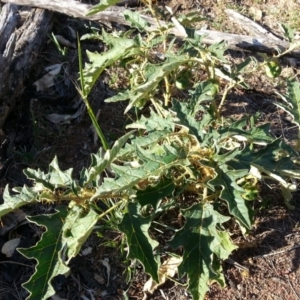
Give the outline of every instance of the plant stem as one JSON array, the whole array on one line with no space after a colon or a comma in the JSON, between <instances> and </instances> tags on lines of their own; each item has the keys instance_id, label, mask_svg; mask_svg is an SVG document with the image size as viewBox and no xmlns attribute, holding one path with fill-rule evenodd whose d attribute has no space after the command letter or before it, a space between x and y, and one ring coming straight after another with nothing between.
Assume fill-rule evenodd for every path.
<instances>
[{"instance_id":1,"label":"plant stem","mask_svg":"<svg viewBox=\"0 0 300 300\"><path fill-rule=\"evenodd\" d=\"M88 95L86 91L85 86L84 80L85 80L83 73L82 54L80 44L79 37L77 37L78 45L78 52L79 66L80 80L81 90L79 91L86 106L89 115L97 134L100 139L104 149L106 152L109 148L109 146L107 141L102 130L101 129L93 111L92 108L89 103L88 99Z\"/></svg>"},{"instance_id":2,"label":"plant stem","mask_svg":"<svg viewBox=\"0 0 300 300\"><path fill-rule=\"evenodd\" d=\"M100 219L107 215L108 214L112 211L119 206L124 203L124 200L122 200L116 203L116 204L108 209L104 212L98 216L98 219Z\"/></svg>"}]
</instances>

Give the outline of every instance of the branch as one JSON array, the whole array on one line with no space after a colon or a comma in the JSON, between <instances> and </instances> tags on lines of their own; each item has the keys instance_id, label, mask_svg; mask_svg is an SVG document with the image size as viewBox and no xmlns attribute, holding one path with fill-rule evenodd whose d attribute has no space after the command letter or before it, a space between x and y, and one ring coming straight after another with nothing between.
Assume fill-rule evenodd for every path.
<instances>
[{"instance_id":1,"label":"branch","mask_svg":"<svg viewBox=\"0 0 300 300\"><path fill-rule=\"evenodd\" d=\"M92 6L87 4L83 4L73 0L4 0L1 2L37 7L54 11L68 15L77 18L87 19L87 20L103 22L114 22L125 25L129 25L122 14L125 8L114 6L109 7L108 9L95 15L87 16L88 12ZM260 34L262 30L257 30L256 33L260 33L256 36L252 36L232 34L217 31L205 30L196 30L197 34L205 36L203 40L204 43L211 44L217 43L225 40L229 49L255 51L273 53L277 53L279 48L280 51L286 51L289 47L289 43L281 40L277 38L273 39L270 34ZM151 29L157 29L157 24L154 18L143 15L141 16L151 25ZM175 28L171 32L179 38L183 38L182 33ZM300 50L296 50L289 53L289 56L300 57ZM165 21L160 21L162 26L166 25Z\"/></svg>"}]
</instances>

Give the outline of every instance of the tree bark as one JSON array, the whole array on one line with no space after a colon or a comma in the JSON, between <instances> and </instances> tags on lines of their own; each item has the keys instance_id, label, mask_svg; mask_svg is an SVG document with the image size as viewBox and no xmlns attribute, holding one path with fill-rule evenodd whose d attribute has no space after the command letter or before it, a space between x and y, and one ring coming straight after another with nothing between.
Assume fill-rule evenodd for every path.
<instances>
[{"instance_id":1,"label":"tree bark","mask_svg":"<svg viewBox=\"0 0 300 300\"><path fill-rule=\"evenodd\" d=\"M204 36L203 43L210 44L219 43L217 42L225 41L229 49L240 50L254 51L270 53L277 53L278 50L283 51L287 50L289 47L289 42L276 38L274 39L272 34L266 34L267 31L264 29L254 32L258 35L251 36L225 33L223 32L208 30L196 30L197 34ZM125 19L123 15L124 8L115 6L111 6L105 11L90 16L86 15L92 6L87 4L83 4L73 0L2 0L3 2L29 6L38 7L66 14L73 17L103 22L114 22L125 25L130 25ZM150 24L150 28L154 30L157 29L157 23L155 19L144 15L141 16ZM183 38L182 32L174 27L171 32L179 38ZM289 53L289 56L293 57L300 58L300 50L296 50ZM166 25L165 21L160 21L160 25ZM234 17L235 21L237 22L241 19ZM226 13L230 14L228 9ZM257 23L257 28L260 27Z\"/></svg>"},{"instance_id":2,"label":"tree bark","mask_svg":"<svg viewBox=\"0 0 300 300\"><path fill-rule=\"evenodd\" d=\"M52 27L52 12L46 11L42 9L32 9L24 23L20 24L21 18L16 5L4 5L2 9L0 17L0 74L0 128L1 128L15 104L17 99L22 93L24 89L24 81L28 76L36 61L37 54L41 51L45 44L47 37Z\"/></svg>"}]
</instances>

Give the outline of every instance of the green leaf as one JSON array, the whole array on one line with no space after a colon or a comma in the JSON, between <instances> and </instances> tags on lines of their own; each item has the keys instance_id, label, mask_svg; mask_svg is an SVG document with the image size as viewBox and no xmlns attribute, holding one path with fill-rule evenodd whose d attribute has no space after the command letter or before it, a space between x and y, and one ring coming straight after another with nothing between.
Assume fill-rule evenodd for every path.
<instances>
[{"instance_id":1,"label":"green leaf","mask_svg":"<svg viewBox=\"0 0 300 300\"><path fill-rule=\"evenodd\" d=\"M27 177L28 179L33 180L36 182L36 190L43 190L44 188L54 191L55 188L53 184L50 183L50 179L51 175L49 174L50 173L46 174L39 169L37 171L29 168L23 170L23 172Z\"/></svg>"},{"instance_id":2,"label":"green leaf","mask_svg":"<svg viewBox=\"0 0 300 300\"><path fill-rule=\"evenodd\" d=\"M137 147L135 151L138 160L143 162L143 165L137 162L136 166L129 164L122 166L115 164L111 164L112 169L116 175L116 178L104 178L103 184L97 188L92 200L100 196L108 196L112 194L118 194L124 191L127 191L131 189L140 182L144 181L151 177L158 178L164 175L172 168L178 166L185 166L189 165L188 158L182 157L182 153L178 152L175 148L157 145L157 147L151 150L147 150Z\"/></svg>"},{"instance_id":3,"label":"green leaf","mask_svg":"<svg viewBox=\"0 0 300 300\"><path fill-rule=\"evenodd\" d=\"M13 190L19 193L17 194L11 195L9 191L9 187L8 184L5 188L3 195L4 201L4 203L0 205L0 217L1 217L24 205L29 204L33 202L37 199L39 195L38 191L35 190L35 188L30 188L25 185L20 189L15 189Z\"/></svg>"},{"instance_id":4,"label":"green leaf","mask_svg":"<svg viewBox=\"0 0 300 300\"><path fill-rule=\"evenodd\" d=\"M139 101L143 99L148 97L150 93L154 92L154 91L165 76L169 75L171 72L177 69L182 65L184 65L187 61L188 63L188 58L185 56L176 56L178 57L174 57L170 58L160 66L157 69L147 80L145 83L141 84L135 89L131 92L130 93L130 102L126 109L124 113L126 113Z\"/></svg>"},{"instance_id":5,"label":"green leaf","mask_svg":"<svg viewBox=\"0 0 300 300\"><path fill-rule=\"evenodd\" d=\"M238 74L244 71L244 70L250 63L255 62L255 58L251 57L248 57L247 59L240 63L235 65L234 67L236 68L236 71Z\"/></svg>"},{"instance_id":6,"label":"green leaf","mask_svg":"<svg viewBox=\"0 0 300 300\"><path fill-rule=\"evenodd\" d=\"M91 233L94 227L98 220L98 214L91 209L87 213L84 208L77 206L73 206L69 212L66 218L62 229L63 231L62 239L62 243L66 248L67 259L66 260L66 264L68 264L72 258L76 256L79 252L83 243L84 243Z\"/></svg>"},{"instance_id":7,"label":"green leaf","mask_svg":"<svg viewBox=\"0 0 300 300\"><path fill-rule=\"evenodd\" d=\"M282 28L284 31L284 35L288 40L290 43L293 42L294 38L295 38L295 34L296 30L291 28L288 24L281 24L283 23L280 24Z\"/></svg>"},{"instance_id":8,"label":"green leaf","mask_svg":"<svg viewBox=\"0 0 300 300\"><path fill-rule=\"evenodd\" d=\"M55 187L56 188L60 187L64 187L68 186L71 187L73 181L72 178L72 173L73 169L71 168L65 171L61 171L59 167L57 158L55 155L55 157L49 166L49 174L50 176L49 183Z\"/></svg>"},{"instance_id":9,"label":"green leaf","mask_svg":"<svg viewBox=\"0 0 300 300\"><path fill-rule=\"evenodd\" d=\"M129 250L128 257L132 259L138 259L143 265L146 273L150 274L154 281L159 282L158 273L158 264L155 259L153 253L154 249L158 246L159 243L151 238L148 232L149 228L151 225L151 218L143 218L138 212L138 204L134 203L128 203L128 212L124 216L123 221L118 225L119 230L126 234Z\"/></svg>"},{"instance_id":10,"label":"green leaf","mask_svg":"<svg viewBox=\"0 0 300 300\"><path fill-rule=\"evenodd\" d=\"M224 57L224 53L227 48L226 43L223 41L216 43L209 46L208 49L211 53L215 55L218 59L224 62L227 62L226 58Z\"/></svg>"},{"instance_id":11,"label":"green leaf","mask_svg":"<svg viewBox=\"0 0 300 300\"><path fill-rule=\"evenodd\" d=\"M20 253L30 259L35 259L37 262L35 272L27 282L23 284L23 287L27 289L30 295L27 299L30 300L45 300L54 295L55 291L52 286L51 281L54 277L61 274L64 275L68 275L69 269L63 260L63 246L61 238L62 238L64 221L67 215L67 209L64 207L56 207L57 212L50 215L42 215L31 217L27 217L29 221L40 226L44 226L45 230L39 242L34 246L28 249L17 249Z\"/></svg>"},{"instance_id":12,"label":"green leaf","mask_svg":"<svg viewBox=\"0 0 300 300\"><path fill-rule=\"evenodd\" d=\"M107 67L113 65L117 61L121 59L125 59L131 53L130 51L134 49L139 51L139 45L136 39L130 39L119 37L113 37L112 35L108 35L104 30L102 33L102 40L111 46L111 49L106 52L100 54L87 51L87 55L91 64L86 64L83 71L84 81L84 88L88 96L93 86L99 77L102 73ZM122 51L119 50L122 49Z\"/></svg>"},{"instance_id":13,"label":"green leaf","mask_svg":"<svg viewBox=\"0 0 300 300\"><path fill-rule=\"evenodd\" d=\"M83 178L81 178L81 186L85 185L96 179L98 175L100 175L105 169L105 168L109 167L111 163L118 155L121 149L127 141L129 137L133 134L134 131L130 131L116 141L111 149L106 151L106 152L103 156L102 151L100 151L96 154L92 154L92 160L91 165L86 174L85 172Z\"/></svg>"},{"instance_id":14,"label":"green leaf","mask_svg":"<svg viewBox=\"0 0 300 300\"><path fill-rule=\"evenodd\" d=\"M255 164L256 165L275 174L280 175L283 171L288 170L293 170L297 168L290 157L297 156L297 154L291 147L287 145L279 139L278 139L273 142L262 148L257 151L252 151L248 145L240 152L235 156L234 160L231 160L228 164L230 167L236 170L246 169L250 170L251 165Z\"/></svg>"},{"instance_id":15,"label":"green leaf","mask_svg":"<svg viewBox=\"0 0 300 300\"><path fill-rule=\"evenodd\" d=\"M274 139L270 134L270 124L264 124L259 126L255 126L246 131L243 129L247 124L247 120L245 119L241 119L241 120L234 122L228 126L224 126L223 128L218 129L219 136L218 140L223 140L232 137L239 141L247 142L257 144L266 145L266 144L274 141Z\"/></svg>"},{"instance_id":16,"label":"green leaf","mask_svg":"<svg viewBox=\"0 0 300 300\"><path fill-rule=\"evenodd\" d=\"M242 225L249 229L251 229L252 224L253 212L246 202L242 196L245 190L238 186L236 182L238 178L239 179L249 174L249 170L228 170L227 165L223 164L219 164L219 166L215 166L214 170L218 175L207 183L214 191L214 186L222 186L222 191L219 197L227 202L230 214L239 220Z\"/></svg>"},{"instance_id":17,"label":"green leaf","mask_svg":"<svg viewBox=\"0 0 300 300\"><path fill-rule=\"evenodd\" d=\"M88 13L87 16L95 14L102 11L111 6L121 1L122 0L101 0L100 3L92 7Z\"/></svg>"},{"instance_id":18,"label":"green leaf","mask_svg":"<svg viewBox=\"0 0 300 300\"><path fill-rule=\"evenodd\" d=\"M145 31L149 24L146 20L141 17L140 13L136 12L133 12L129 10L127 10L123 12L123 14L125 18L125 20L129 22L131 26L129 27L134 27L138 29L140 31Z\"/></svg>"},{"instance_id":19,"label":"green leaf","mask_svg":"<svg viewBox=\"0 0 300 300\"><path fill-rule=\"evenodd\" d=\"M195 12L190 12L181 15L177 18L181 25L188 27L195 25L196 22L199 22L207 20L208 19L200 15L198 11L193 11Z\"/></svg>"},{"instance_id":20,"label":"green leaf","mask_svg":"<svg viewBox=\"0 0 300 300\"><path fill-rule=\"evenodd\" d=\"M212 205L208 204L202 205L196 204L182 212L185 219L185 224L183 228L176 232L173 238L168 244L175 249L181 246L184 248L183 260L179 268L180 275L187 274L189 279L189 288L194 300L203 300L208 289L208 285L212 280L216 280L220 283L225 282L219 272L220 266L218 259L226 260L233 250L237 248L231 241L228 233L222 230L220 225L231 218L222 215L215 211Z\"/></svg>"},{"instance_id":21,"label":"green leaf","mask_svg":"<svg viewBox=\"0 0 300 300\"><path fill-rule=\"evenodd\" d=\"M288 114L292 116L292 122L296 124L300 127L300 84L298 81L294 80L288 80L287 83L287 94L284 98L282 95L282 101L283 99L284 103L280 102L274 102L275 105L281 108L287 112Z\"/></svg>"},{"instance_id":22,"label":"green leaf","mask_svg":"<svg viewBox=\"0 0 300 300\"><path fill-rule=\"evenodd\" d=\"M142 190L138 190L136 194L136 201L141 204L141 206L149 205L149 204L156 208L157 206L158 201L164 198L165 197L169 196L173 193L175 189L175 185L172 180L166 179L165 180L161 179L158 184L154 185L155 186L149 185L146 189Z\"/></svg>"},{"instance_id":23,"label":"green leaf","mask_svg":"<svg viewBox=\"0 0 300 300\"><path fill-rule=\"evenodd\" d=\"M168 114L163 117L157 114L151 109L150 112L151 113L150 117L148 117L142 116L140 119L133 123L127 126L126 128L143 129L147 130L148 134L149 132L165 130L172 132L174 131L175 125L174 121L171 115L172 114ZM143 137L143 139L148 139L145 137Z\"/></svg>"}]
</instances>

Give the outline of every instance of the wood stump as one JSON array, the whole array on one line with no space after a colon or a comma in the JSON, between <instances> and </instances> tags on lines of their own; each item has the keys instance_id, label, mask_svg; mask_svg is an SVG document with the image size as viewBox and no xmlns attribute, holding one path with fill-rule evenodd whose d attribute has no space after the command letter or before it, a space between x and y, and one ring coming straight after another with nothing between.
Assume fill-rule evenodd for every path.
<instances>
[{"instance_id":1,"label":"wood stump","mask_svg":"<svg viewBox=\"0 0 300 300\"><path fill-rule=\"evenodd\" d=\"M5 121L15 105L17 100L21 95L25 88L24 83L36 61L37 56L41 51L45 44L53 24L53 14L52 12L37 8L31 9L27 15L26 19L22 21L20 12L23 7L11 4L6 4L2 9L0 17L0 105L0 129L2 128Z\"/></svg>"}]
</instances>

